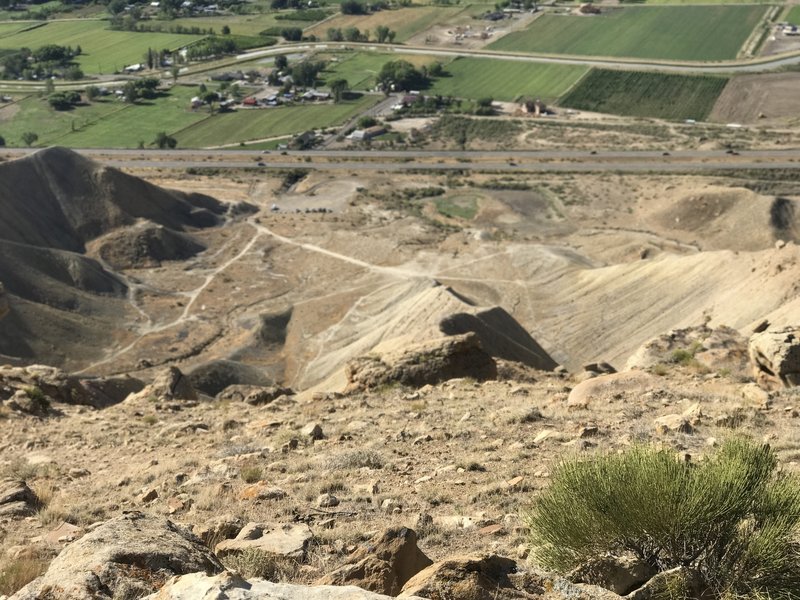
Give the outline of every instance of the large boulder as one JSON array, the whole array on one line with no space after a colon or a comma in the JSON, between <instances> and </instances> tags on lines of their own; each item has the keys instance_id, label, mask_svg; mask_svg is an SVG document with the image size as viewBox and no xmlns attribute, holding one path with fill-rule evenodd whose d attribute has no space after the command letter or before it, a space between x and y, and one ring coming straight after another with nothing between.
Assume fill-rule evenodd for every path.
<instances>
[{"instance_id":1,"label":"large boulder","mask_svg":"<svg viewBox=\"0 0 800 600\"><path fill-rule=\"evenodd\" d=\"M349 363L346 368L347 385L346 392L351 392L379 387L395 383L415 387L442 382L453 378L470 377L480 380L497 379L497 365L494 359L485 351L477 334L473 333L466 334L434 339L406 347L398 351L385 353L380 355L372 354L360 357Z\"/></svg>"},{"instance_id":2,"label":"large boulder","mask_svg":"<svg viewBox=\"0 0 800 600\"><path fill-rule=\"evenodd\" d=\"M659 391L663 388L663 380L643 371L630 371L626 372L602 375L582 381L571 390L567 402L568 406L573 409L594 406L605 406L616 400L627 401L640 399L643 393Z\"/></svg>"},{"instance_id":3,"label":"large boulder","mask_svg":"<svg viewBox=\"0 0 800 600\"><path fill-rule=\"evenodd\" d=\"M392 596L398 595L404 584L416 574L433 563L417 546L417 537L414 531L405 527L393 527L382 532L360 547L348 558L346 564L335 571L319 579L317 583L323 585L355 585L364 589Z\"/></svg>"},{"instance_id":4,"label":"large boulder","mask_svg":"<svg viewBox=\"0 0 800 600\"><path fill-rule=\"evenodd\" d=\"M754 334L749 340L749 353L751 362L757 382L766 389L777 389L800 385L800 327L794 326L775 330L768 330Z\"/></svg>"},{"instance_id":5,"label":"large boulder","mask_svg":"<svg viewBox=\"0 0 800 600\"><path fill-rule=\"evenodd\" d=\"M144 399L148 400L152 399L160 401L185 400L197 400L198 396L188 377L185 376L178 368L173 366L165 369L158 374L151 384L148 385L134 396L130 399Z\"/></svg>"},{"instance_id":6,"label":"large boulder","mask_svg":"<svg viewBox=\"0 0 800 600\"><path fill-rule=\"evenodd\" d=\"M19 518L33 515L40 505L40 501L36 495L28 486L24 481L13 479L0 479L0 518L4 517Z\"/></svg>"},{"instance_id":7,"label":"large boulder","mask_svg":"<svg viewBox=\"0 0 800 600\"><path fill-rule=\"evenodd\" d=\"M637 589L647 582L658 573L657 569L640 559L630 556L619 557L615 556L600 556L570 572L568 579L575 583L586 583L602 587L620 595L625 595Z\"/></svg>"},{"instance_id":8,"label":"large boulder","mask_svg":"<svg viewBox=\"0 0 800 600\"><path fill-rule=\"evenodd\" d=\"M246 580L233 573L225 572L219 575L209 576L203 573L196 573L175 578L169 582L158 592L146 597L144 600L197 600L201 599L260 600L389 600L389 596L374 593L352 586L341 587L333 586L307 586L284 583L275 583L260 579ZM422 600L420 597L413 600Z\"/></svg>"},{"instance_id":9,"label":"large boulder","mask_svg":"<svg viewBox=\"0 0 800 600\"><path fill-rule=\"evenodd\" d=\"M498 598L530 597L517 590L509 577L518 569L515 560L494 555L482 557L459 557L448 559L435 563L414 576L405 584L399 597L405 598L415 596L436 599L457 598L461 600L493 600Z\"/></svg>"},{"instance_id":10,"label":"large boulder","mask_svg":"<svg viewBox=\"0 0 800 600\"><path fill-rule=\"evenodd\" d=\"M41 600L51 598L61 600L111 600L117 598L137 598L156 591L172 576L200 572L212 574L222 571L223 567L214 555L195 536L163 517L147 515L140 512L130 512L106 522L66 547L53 561L44 575L36 579L13 595L9 600Z\"/></svg>"},{"instance_id":11,"label":"large boulder","mask_svg":"<svg viewBox=\"0 0 800 600\"><path fill-rule=\"evenodd\" d=\"M273 556L277 559L287 559L299 562L304 560L308 545L313 535L309 527L305 524L288 524L282 525L258 523L251 522L244 526L234 539L224 540L216 545L215 552L220 558L241 553L247 550L255 550Z\"/></svg>"}]
</instances>

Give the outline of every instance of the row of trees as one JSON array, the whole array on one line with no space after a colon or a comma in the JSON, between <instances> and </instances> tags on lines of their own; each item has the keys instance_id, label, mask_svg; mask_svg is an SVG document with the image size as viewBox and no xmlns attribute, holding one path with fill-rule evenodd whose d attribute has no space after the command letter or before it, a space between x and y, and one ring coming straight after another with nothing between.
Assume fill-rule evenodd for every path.
<instances>
[{"instance_id":1,"label":"row of trees","mask_svg":"<svg viewBox=\"0 0 800 600\"><path fill-rule=\"evenodd\" d=\"M355 27L348 27L346 28L329 28L326 33L328 41L335 41L339 42L343 41L352 42L369 42L371 33L367 30L362 31ZM386 26L382 25L375 28L375 38L378 43L392 43L396 35L395 31Z\"/></svg>"}]
</instances>

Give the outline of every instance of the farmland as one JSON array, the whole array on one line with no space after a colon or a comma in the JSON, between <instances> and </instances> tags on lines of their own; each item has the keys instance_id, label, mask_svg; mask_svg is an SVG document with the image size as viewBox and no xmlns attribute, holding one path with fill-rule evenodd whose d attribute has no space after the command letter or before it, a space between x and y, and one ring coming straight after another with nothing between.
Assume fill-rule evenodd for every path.
<instances>
[{"instance_id":1,"label":"farmland","mask_svg":"<svg viewBox=\"0 0 800 600\"><path fill-rule=\"evenodd\" d=\"M406 60L418 67L434 62L434 58L417 55L382 54L369 52L348 54L341 53L335 55L336 62L331 61L329 57L323 55L319 57L329 61L325 70L322 74L327 82L339 78L347 79L350 89L357 90L368 90L374 87L376 77L385 62L396 60Z\"/></svg>"},{"instance_id":2,"label":"farmland","mask_svg":"<svg viewBox=\"0 0 800 600\"><path fill-rule=\"evenodd\" d=\"M202 17L182 18L166 21L154 21L148 24L156 26L160 25L165 32L170 28L178 25L189 28L196 27L203 29L212 29L219 34L223 26L227 25L231 30L231 34L240 35L256 36L263 31L271 28L296 27L304 28L312 24L304 21L284 20L275 19L279 13L271 13L267 14L237 15L219 17Z\"/></svg>"},{"instance_id":3,"label":"farmland","mask_svg":"<svg viewBox=\"0 0 800 600\"><path fill-rule=\"evenodd\" d=\"M385 25L396 32L395 42L401 42L426 29L438 21L449 18L462 11L464 7L448 7L420 6L418 7L379 11L368 15L346 15L340 14L313 27L306 33L315 35L321 39L325 39L327 30L331 28L339 28L343 30L350 27L355 27L362 31L369 31L372 36L377 26Z\"/></svg>"},{"instance_id":4,"label":"farmland","mask_svg":"<svg viewBox=\"0 0 800 600\"><path fill-rule=\"evenodd\" d=\"M344 123L348 119L363 111L379 99L375 96L363 96L358 100L339 103L334 105L326 104L266 109L240 110L235 112L219 114L205 119L175 134L181 147L208 147L235 143L243 141L267 138L302 132L314 128L324 128Z\"/></svg>"},{"instance_id":5,"label":"farmland","mask_svg":"<svg viewBox=\"0 0 800 600\"><path fill-rule=\"evenodd\" d=\"M167 94L153 101L136 104L127 104L108 98L68 111L55 111L42 99L36 95L25 98L14 107L9 107L0 111L0 120L4 111L15 112L12 118L0 122L0 131L10 145L21 145L20 136L24 131L33 131L39 135L38 145L58 144L73 147L137 147L140 142L151 143L158 131L173 132L208 116L206 111L193 112L188 109L189 99L198 92L194 87L176 86Z\"/></svg>"},{"instance_id":6,"label":"farmland","mask_svg":"<svg viewBox=\"0 0 800 600\"><path fill-rule=\"evenodd\" d=\"M490 49L507 51L691 61L709 61L735 58L743 44L768 9L764 6L639 6L616 9L604 9L603 15L583 16L546 14L537 19L525 30L511 33L491 44Z\"/></svg>"},{"instance_id":7,"label":"farmland","mask_svg":"<svg viewBox=\"0 0 800 600\"><path fill-rule=\"evenodd\" d=\"M795 6L791 8L786 19L789 23L796 25L800 25L800 6Z\"/></svg>"},{"instance_id":8,"label":"farmland","mask_svg":"<svg viewBox=\"0 0 800 600\"><path fill-rule=\"evenodd\" d=\"M728 81L727 77L697 76L594 69L560 101L561 106L571 108L629 116L671 119L706 119Z\"/></svg>"},{"instance_id":9,"label":"farmland","mask_svg":"<svg viewBox=\"0 0 800 600\"><path fill-rule=\"evenodd\" d=\"M441 95L475 99L485 97L509 101L514 100L522 96L530 96L550 102L562 95L587 71L587 67L550 64L528 64L502 60L467 58L459 58L446 66L445 70L448 76L436 78L429 92Z\"/></svg>"},{"instance_id":10,"label":"farmland","mask_svg":"<svg viewBox=\"0 0 800 600\"><path fill-rule=\"evenodd\" d=\"M23 47L34 49L46 44L55 43L72 46L81 46L83 53L76 60L87 74L108 73L121 70L124 66L142 61L148 48L161 49L175 49L202 38L202 36L162 33L143 33L109 30L107 21L95 20L75 20L73 21L54 21L34 29L0 37L0 49L17 49Z\"/></svg>"}]
</instances>

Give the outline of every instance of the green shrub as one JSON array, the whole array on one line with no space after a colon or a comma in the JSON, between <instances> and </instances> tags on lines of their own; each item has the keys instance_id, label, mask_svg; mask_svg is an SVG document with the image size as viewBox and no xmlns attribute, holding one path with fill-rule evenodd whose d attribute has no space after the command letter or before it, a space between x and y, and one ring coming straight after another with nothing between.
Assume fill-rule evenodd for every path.
<instances>
[{"instance_id":1,"label":"green shrub","mask_svg":"<svg viewBox=\"0 0 800 600\"><path fill-rule=\"evenodd\" d=\"M540 495L524 517L531 530L532 557L544 567L560 570L569 570L605 553L634 554L662 572L681 566L692 570L700 580L704 598L800 599L800 542L796 534L800 525L800 486L794 478L776 471L777 459L768 445L759 445L743 440L725 442L716 455L696 464L680 462L671 451L638 446L620 455L610 455L583 461L566 461L555 471L550 487Z\"/></svg>"}]
</instances>

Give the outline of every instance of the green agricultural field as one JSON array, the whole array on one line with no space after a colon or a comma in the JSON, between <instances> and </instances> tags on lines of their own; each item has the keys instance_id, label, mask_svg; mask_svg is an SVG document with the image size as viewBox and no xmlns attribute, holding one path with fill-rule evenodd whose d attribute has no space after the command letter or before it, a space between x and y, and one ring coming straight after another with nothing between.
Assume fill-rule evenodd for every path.
<instances>
[{"instance_id":1,"label":"green agricultural field","mask_svg":"<svg viewBox=\"0 0 800 600\"><path fill-rule=\"evenodd\" d=\"M740 5L736 6L636 6L617 9L605 9L602 15L587 16L545 14L538 18L525 30L506 35L490 45L490 49L523 52L695 61L732 60L769 8L765 6Z\"/></svg>"},{"instance_id":2,"label":"green agricultural field","mask_svg":"<svg viewBox=\"0 0 800 600\"><path fill-rule=\"evenodd\" d=\"M235 143L243 141L263 139L301 132L311 129L328 127L342 124L379 100L379 96L362 96L359 100L334 104L326 104L269 108L263 109L241 109L235 112L219 114L197 123L175 134L180 147L209 147Z\"/></svg>"},{"instance_id":3,"label":"green agricultural field","mask_svg":"<svg viewBox=\"0 0 800 600\"><path fill-rule=\"evenodd\" d=\"M18 103L0 110L0 134L5 137L8 145L22 146L21 133L28 131L39 134L38 146L57 144L72 147L137 147L140 141L148 145L159 131L173 132L208 117L207 110L190 111L189 99L198 92L195 87L175 86L169 92L156 100L130 105L109 97L69 111L54 111L45 100L37 95L29 96Z\"/></svg>"},{"instance_id":4,"label":"green agricultural field","mask_svg":"<svg viewBox=\"0 0 800 600\"><path fill-rule=\"evenodd\" d=\"M143 33L109 30L107 21L95 20L76 20L74 21L52 21L41 27L0 38L0 49L17 49L23 47L34 49L50 43L73 46L81 46L83 53L77 61L87 74L112 73L134 63L142 62L148 48L159 49L177 49L203 37L203 36L162 33Z\"/></svg>"},{"instance_id":5,"label":"green agricultural field","mask_svg":"<svg viewBox=\"0 0 800 600\"><path fill-rule=\"evenodd\" d=\"M790 10L786 20L790 23L794 25L800 25L800 6L793 6Z\"/></svg>"},{"instance_id":6,"label":"green agricultural field","mask_svg":"<svg viewBox=\"0 0 800 600\"><path fill-rule=\"evenodd\" d=\"M702 76L594 69L559 102L562 107L630 116L670 119L691 119L702 120L707 117L728 81L726 77Z\"/></svg>"},{"instance_id":7,"label":"green agricultural field","mask_svg":"<svg viewBox=\"0 0 800 600\"><path fill-rule=\"evenodd\" d=\"M170 27L178 25L189 28L196 27L203 29L213 29L218 35L226 24L231 30L231 34L254 36L265 30L272 28L295 27L305 28L313 24L305 21L279 20L275 18L279 13L265 14L239 15L209 17L181 18L168 21L152 21L148 24L155 26L161 26L162 31L168 31Z\"/></svg>"},{"instance_id":8,"label":"green agricultural field","mask_svg":"<svg viewBox=\"0 0 800 600\"><path fill-rule=\"evenodd\" d=\"M450 96L473 99L491 97L497 100L511 101L523 96L539 98L546 102L551 102L561 96L583 76L588 69L581 66L524 63L497 59L458 58L444 68L449 76L436 78L431 89L425 92Z\"/></svg>"},{"instance_id":9,"label":"green agricultural field","mask_svg":"<svg viewBox=\"0 0 800 600\"><path fill-rule=\"evenodd\" d=\"M327 66L322 75L327 83L335 79L343 78L347 80L351 90L368 90L374 87L376 77L385 63L396 60L405 60L419 67L435 62L435 58L417 55L384 54L371 52L360 52L351 54L341 53L331 56L321 56L320 58L327 61Z\"/></svg>"},{"instance_id":10,"label":"green agricultural field","mask_svg":"<svg viewBox=\"0 0 800 600\"><path fill-rule=\"evenodd\" d=\"M329 28L342 28L355 27L362 31L368 31L373 38L375 29L381 25L387 26L396 32L395 42L402 42L432 26L433 24L447 20L464 10L464 7L415 6L415 7L380 11L367 15L348 15L340 14L309 29L307 33L315 35L322 40L326 39L326 33Z\"/></svg>"}]
</instances>

